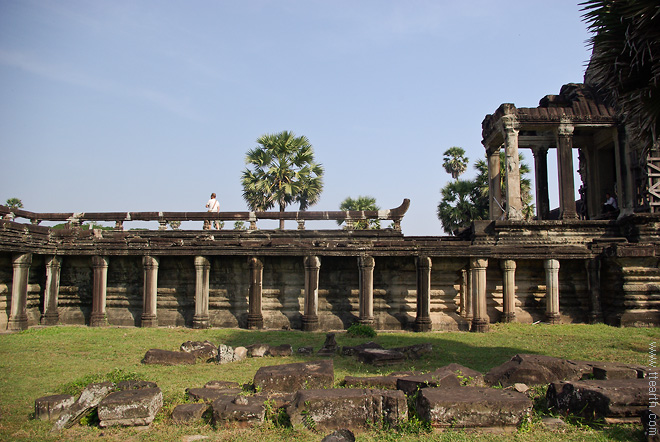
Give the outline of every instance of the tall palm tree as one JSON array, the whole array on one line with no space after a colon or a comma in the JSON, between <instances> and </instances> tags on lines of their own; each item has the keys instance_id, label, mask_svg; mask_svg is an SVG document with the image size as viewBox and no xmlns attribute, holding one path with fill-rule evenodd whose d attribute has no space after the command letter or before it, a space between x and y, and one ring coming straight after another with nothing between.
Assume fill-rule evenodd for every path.
<instances>
[{"instance_id":1,"label":"tall palm tree","mask_svg":"<svg viewBox=\"0 0 660 442\"><path fill-rule=\"evenodd\" d=\"M376 200L374 197L366 196L359 196L355 199L348 197L340 204L340 210L345 211L355 211L378 210L381 208L376 204ZM366 229L380 229L380 220L376 219L372 219L370 220L364 220L354 221L352 228L357 230ZM345 221L339 220L336 222L340 225Z\"/></svg>"},{"instance_id":2,"label":"tall palm tree","mask_svg":"<svg viewBox=\"0 0 660 442\"><path fill-rule=\"evenodd\" d=\"M319 201L323 185L322 177L324 170L322 166L314 161L313 147L305 136L296 137L292 132L285 131L275 134L265 134L257 139L258 146L248 151L246 155L246 162L248 166L242 175L243 196L251 211L265 211L277 205L280 212L284 212L285 207L293 203L299 203L300 210L304 210ZM280 229L284 229L284 219L280 218Z\"/></svg>"},{"instance_id":3,"label":"tall palm tree","mask_svg":"<svg viewBox=\"0 0 660 442\"><path fill-rule=\"evenodd\" d=\"M18 198L13 197L6 200L6 204L11 210L23 208L23 204L21 200Z\"/></svg>"},{"instance_id":4,"label":"tall palm tree","mask_svg":"<svg viewBox=\"0 0 660 442\"><path fill-rule=\"evenodd\" d=\"M446 150L443 155L443 166L447 173L449 173L456 181L460 175L466 171L469 160L465 155L464 149L455 146Z\"/></svg>"},{"instance_id":5,"label":"tall palm tree","mask_svg":"<svg viewBox=\"0 0 660 442\"><path fill-rule=\"evenodd\" d=\"M477 212L474 198L475 182L468 180L458 180L447 183L441 190L442 198L437 208L437 215L442 224L444 231L452 235L456 235L460 229L468 227L473 220L478 219L482 219Z\"/></svg>"}]
</instances>

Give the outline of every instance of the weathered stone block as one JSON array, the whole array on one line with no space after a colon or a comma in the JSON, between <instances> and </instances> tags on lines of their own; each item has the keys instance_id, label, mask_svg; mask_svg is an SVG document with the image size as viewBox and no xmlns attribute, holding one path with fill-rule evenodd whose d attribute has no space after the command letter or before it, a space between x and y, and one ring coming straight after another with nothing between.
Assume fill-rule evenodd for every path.
<instances>
[{"instance_id":1,"label":"weathered stone block","mask_svg":"<svg viewBox=\"0 0 660 442\"><path fill-rule=\"evenodd\" d=\"M390 350L398 351L402 353L409 359L415 360L420 358L425 355L432 354L432 343L423 343L409 346L393 348Z\"/></svg>"},{"instance_id":2,"label":"weathered stone block","mask_svg":"<svg viewBox=\"0 0 660 442\"><path fill-rule=\"evenodd\" d=\"M641 378L640 373L634 366L623 364L603 362L604 363L599 363L593 366L593 375L595 379L600 380L627 379L634 379Z\"/></svg>"},{"instance_id":3,"label":"weathered stone block","mask_svg":"<svg viewBox=\"0 0 660 442\"><path fill-rule=\"evenodd\" d=\"M181 404L176 406L172 412L171 416L173 421L177 423L193 422L201 420L203 416L209 409L209 405L205 403L194 403L192 404Z\"/></svg>"},{"instance_id":4,"label":"weathered stone block","mask_svg":"<svg viewBox=\"0 0 660 442\"><path fill-rule=\"evenodd\" d=\"M229 381L225 381L213 380L215 381L210 381L205 384L203 388L218 389L222 390L227 389L240 389L240 385L236 382Z\"/></svg>"},{"instance_id":5,"label":"weathered stone block","mask_svg":"<svg viewBox=\"0 0 660 442\"><path fill-rule=\"evenodd\" d=\"M216 359L217 363L222 364L229 363L234 361L234 350L232 347L222 344L218 345L218 355Z\"/></svg>"},{"instance_id":6,"label":"weathered stone block","mask_svg":"<svg viewBox=\"0 0 660 442\"><path fill-rule=\"evenodd\" d=\"M289 344L281 344L283 345L275 346L271 346L268 351L269 356L276 356L283 357L292 356L293 352L292 346Z\"/></svg>"},{"instance_id":7,"label":"weathered stone block","mask_svg":"<svg viewBox=\"0 0 660 442\"><path fill-rule=\"evenodd\" d=\"M519 354L514 356L511 360L490 370L485 376L485 381L490 385L495 385L510 386L516 383L524 383L528 385L532 385L545 384L562 380L577 380L581 378L582 372L579 366L573 362L548 356L529 354Z\"/></svg>"},{"instance_id":8,"label":"weathered stone block","mask_svg":"<svg viewBox=\"0 0 660 442\"><path fill-rule=\"evenodd\" d=\"M460 387L460 383L455 373L449 370L440 369L433 372L421 375L404 377L397 379L397 389L402 390L405 394L410 395L414 394L418 389L427 388L445 388Z\"/></svg>"},{"instance_id":9,"label":"weathered stone block","mask_svg":"<svg viewBox=\"0 0 660 442\"><path fill-rule=\"evenodd\" d=\"M332 356L337 354L339 348L336 341L335 337L335 333L326 333L326 339L321 349L316 353L320 356Z\"/></svg>"},{"instance_id":10,"label":"weathered stone block","mask_svg":"<svg viewBox=\"0 0 660 442\"><path fill-rule=\"evenodd\" d=\"M323 438L321 442L355 442L355 438L354 433L347 429L341 429L335 431L332 433L327 435Z\"/></svg>"},{"instance_id":11,"label":"weathered stone block","mask_svg":"<svg viewBox=\"0 0 660 442\"><path fill-rule=\"evenodd\" d=\"M344 383L346 387L359 388L392 389L397 389L397 383L398 379L406 377L413 376L420 374L419 372L413 372L410 371L406 372L396 372L389 375L381 376L358 377L352 376L345 376Z\"/></svg>"},{"instance_id":12,"label":"weathered stone block","mask_svg":"<svg viewBox=\"0 0 660 442\"><path fill-rule=\"evenodd\" d=\"M75 402L75 398L70 395L52 395L50 396L42 397L35 400L35 418L41 420L55 420L59 418L63 411L72 406Z\"/></svg>"},{"instance_id":13,"label":"weathered stone block","mask_svg":"<svg viewBox=\"0 0 660 442\"><path fill-rule=\"evenodd\" d=\"M101 402L101 400L114 390L114 384L110 382L96 383L88 385L83 391L75 403L70 407L62 412L60 416L54 424L53 430L59 430L70 427L79 421L82 417L88 413Z\"/></svg>"},{"instance_id":14,"label":"weathered stone block","mask_svg":"<svg viewBox=\"0 0 660 442\"><path fill-rule=\"evenodd\" d=\"M353 429L366 428L372 423L383 423L394 427L407 418L407 403L405 395L399 390L342 389L315 389L298 391L293 401L286 409L292 423L302 425L319 430L328 430L344 428Z\"/></svg>"},{"instance_id":15,"label":"weathered stone block","mask_svg":"<svg viewBox=\"0 0 660 442\"><path fill-rule=\"evenodd\" d=\"M607 418L639 417L649 404L649 382L645 379L617 379L613 380L556 382L549 385L546 397L550 405L563 412L575 414L588 418L600 417Z\"/></svg>"},{"instance_id":16,"label":"weathered stone block","mask_svg":"<svg viewBox=\"0 0 660 442\"><path fill-rule=\"evenodd\" d=\"M241 393L243 391L239 388L229 388L225 389L211 388L187 388L186 392L190 400L197 401L212 402L219 398L230 397L232 398Z\"/></svg>"},{"instance_id":17,"label":"weathered stone block","mask_svg":"<svg viewBox=\"0 0 660 442\"><path fill-rule=\"evenodd\" d=\"M218 355L218 348L212 343L208 341L201 342L199 341L186 341L181 345L180 350L183 352L191 353L198 359L200 359L206 362L216 359Z\"/></svg>"},{"instance_id":18,"label":"weathered stone block","mask_svg":"<svg viewBox=\"0 0 660 442\"><path fill-rule=\"evenodd\" d=\"M356 353L358 361L376 366L390 365L404 362L406 358L405 354L395 350L383 349L364 349Z\"/></svg>"},{"instance_id":19,"label":"weathered stone block","mask_svg":"<svg viewBox=\"0 0 660 442\"><path fill-rule=\"evenodd\" d=\"M516 426L530 415L532 408L532 402L526 395L516 392L505 390L480 387L459 387L457 388L427 388L420 390L416 404L416 410L421 419L429 421L433 427L507 427Z\"/></svg>"},{"instance_id":20,"label":"weathered stone block","mask_svg":"<svg viewBox=\"0 0 660 442\"><path fill-rule=\"evenodd\" d=\"M135 389L148 388L158 388L157 384L153 382L137 380L128 380L126 381L121 381L116 384L116 390L118 391Z\"/></svg>"},{"instance_id":21,"label":"weathered stone block","mask_svg":"<svg viewBox=\"0 0 660 442\"><path fill-rule=\"evenodd\" d=\"M270 347L268 344L261 344L257 343L259 344L253 344L247 347L248 355L250 357L265 357Z\"/></svg>"},{"instance_id":22,"label":"weathered stone block","mask_svg":"<svg viewBox=\"0 0 660 442\"><path fill-rule=\"evenodd\" d=\"M265 407L262 399L253 397L237 396L233 398L227 397L216 399L212 404L213 414L213 422L215 426L224 425L232 425L241 427L245 427L264 422L265 415Z\"/></svg>"},{"instance_id":23,"label":"weathered stone block","mask_svg":"<svg viewBox=\"0 0 660 442\"><path fill-rule=\"evenodd\" d=\"M259 368L254 378L254 386L261 389L266 392L294 392L298 390L316 388L332 388L334 381L334 371L332 359L320 361L286 364Z\"/></svg>"},{"instance_id":24,"label":"weathered stone block","mask_svg":"<svg viewBox=\"0 0 660 442\"><path fill-rule=\"evenodd\" d=\"M346 356L353 356L363 350L368 349L384 349L381 345L371 341L365 343L354 346L346 346L342 347L341 353Z\"/></svg>"},{"instance_id":25,"label":"weathered stone block","mask_svg":"<svg viewBox=\"0 0 660 442\"><path fill-rule=\"evenodd\" d=\"M142 361L144 364L167 365L177 365L196 364L196 358L193 354L179 351L172 351L157 349L149 349L146 353Z\"/></svg>"},{"instance_id":26,"label":"weathered stone block","mask_svg":"<svg viewBox=\"0 0 660 442\"><path fill-rule=\"evenodd\" d=\"M248 355L248 350L244 347L240 346L235 348L234 347L233 362L240 361L246 359Z\"/></svg>"},{"instance_id":27,"label":"weathered stone block","mask_svg":"<svg viewBox=\"0 0 660 442\"><path fill-rule=\"evenodd\" d=\"M99 425L102 427L117 426L145 426L150 425L163 404L163 397L160 388L142 388L144 389L126 390L112 393L107 396L99 403L98 408Z\"/></svg>"}]
</instances>

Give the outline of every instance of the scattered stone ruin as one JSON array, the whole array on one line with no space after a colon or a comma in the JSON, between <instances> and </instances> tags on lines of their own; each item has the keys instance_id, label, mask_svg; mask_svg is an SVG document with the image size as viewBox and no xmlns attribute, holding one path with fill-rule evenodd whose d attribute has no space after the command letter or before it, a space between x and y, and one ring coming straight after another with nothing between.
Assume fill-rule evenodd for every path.
<instances>
[{"instance_id":1,"label":"scattered stone ruin","mask_svg":"<svg viewBox=\"0 0 660 442\"><path fill-rule=\"evenodd\" d=\"M270 328L313 330L341 330L357 322L388 330L462 330L487 331L491 322L602 322L618 326L655 326L660 324L660 154L652 149L643 157L615 112L586 85L568 84L556 95L545 96L536 108L521 108L505 103L483 121L483 141L489 162L490 220L476 221L457 236L403 236L400 225L411 201L391 210L355 212L233 212L38 213L0 208L0 280L0 328L19 331L33 325L74 324L102 325ZM535 220L523 221L518 153L523 147L533 150L537 215ZM250 230L166 230L169 221L217 221L248 221ZM548 151L557 151L559 208L550 210L548 193ZM297 230L258 230L257 220L283 218L299 225ZM353 221L363 219L390 220L393 227L377 230L355 230ZM308 225L318 220L346 221L346 230L310 230ZM619 211L602 215L600 208L605 191L618 197ZM578 152L583 198L575 201L573 150ZM124 225L138 221L158 221L160 230L124 230ZM79 229L84 221L115 222L115 230ZM59 230L39 225L41 221L66 222L70 228ZM506 176L500 176L500 150L505 152Z\"/></svg>"}]
</instances>

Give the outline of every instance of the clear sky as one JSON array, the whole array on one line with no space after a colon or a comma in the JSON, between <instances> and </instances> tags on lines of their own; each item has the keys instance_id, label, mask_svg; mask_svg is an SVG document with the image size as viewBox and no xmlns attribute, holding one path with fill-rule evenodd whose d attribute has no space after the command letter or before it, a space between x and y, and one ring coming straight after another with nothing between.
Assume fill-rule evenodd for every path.
<instances>
[{"instance_id":1,"label":"clear sky","mask_svg":"<svg viewBox=\"0 0 660 442\"><path fill-rule=\"evenodd\" d=\"M546 94L558 94L563 83L582 82L590 52L586 41L589 37L578 2L562 0L245 0L237 1L109 0L0 0L0 203L11 197L21 198L27 211L44 212L148 211L202 211L211 191L218 194L222 211L247 211L240 182L245 156L260 135L288 130L307 136L314 147L316 160L325 166L324 190L319 203L309 210L336 210L346 196L373 195L382 209L397 207L407 197L412 203L402 225L405 235L444 235L436 213L441 187L451 178L442 167L442 153L451 146L463 146L472 162L464 178L474 176L473 162L484 155L480 123L502 103L510 102L519 107L534 107ZM531 166L532 155L522 150Z\"/></svg>"}]
</instances>

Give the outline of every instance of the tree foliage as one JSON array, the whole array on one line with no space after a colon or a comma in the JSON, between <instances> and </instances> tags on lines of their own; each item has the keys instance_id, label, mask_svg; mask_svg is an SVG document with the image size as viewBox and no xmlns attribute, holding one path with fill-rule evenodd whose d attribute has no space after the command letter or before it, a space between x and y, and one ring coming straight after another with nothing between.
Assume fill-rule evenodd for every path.
<instances>
[{"instance_id":1,"label":"tree foliage","mask_svg":"<svg viewBox=\"0 0 660 442\"><path fill-rule=\"evenodd\" d=\"M340 204L340 210L345 211L357 211L376 210L380 210L380 208L376 203L376 198L369 196L359 196L355 199L348 197ZM376 219L370 219L368 220L363 220L353 221L352 228L357 230L372 229L380 229L380 220ZM343 220L339 220L336 222L340 225L345 222Z\"/></svg>"},{"instance_id":2,"label":"tree foliage","mask_svg":"<svg viewBox=\"0 0 660 442\"><path fill-rule=\"evenodd\" d=\"M450 174L452 178L457 180L459 176L467 170L469 159L465 155L464 149L455 146L446 150L443 155L443 166L446 172Z\"/></svg>"},{"instance_id":3,"label":"tree foliage","mask_svg":"<svg viewBox=\"0 0 660 442\"><path fill-rule=\"evenodd\" d=\"M588 0L583 3L584 19L593 35L589 41L592 47L592 54L586 77L589 84L594 85L606 96L638 138L644 152L660 137L660 3L656 0Z\"/></svg>"},{"instance_id":4,"label":"tree foliage","mask_svg":"<svg viewBox=\"0 0 660 442\"><path fill-rule=\"evenodd\" d=\"M6 200L6 206L13 210L16 209L20 209L24 207L22 201L18 198L13 197Z\"/></svg>"},{"instance_id":5,"label":"tree foliage","mask_svg":"<svg viewBox=\"0 0 660 442\"><path fill-rule=\"evenodd\" d=\"M318 202L323 186L323 166L315 162L314 157L313 147L305 136L296 137L292 132L284 131L276 134L265 134L257 139L258 146L248 151L246 155L246 162L248 166L242 175L243 196L250 210L257 211L266 211L277 205L282 213L289 204L298 203L300 210L305 210L310 206ZM280 218L280 228L284 228L284 220Z\"/></svg>"}]
</instances>

